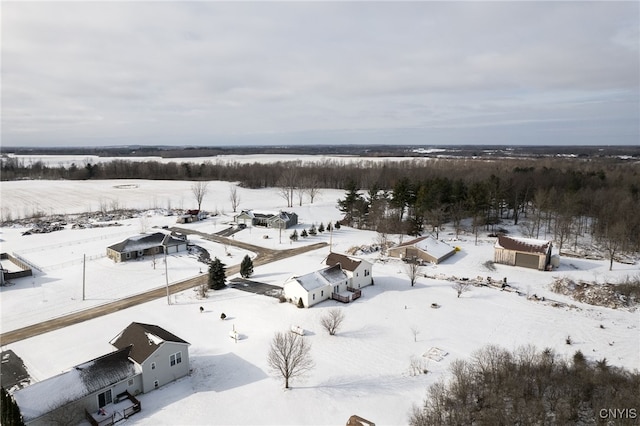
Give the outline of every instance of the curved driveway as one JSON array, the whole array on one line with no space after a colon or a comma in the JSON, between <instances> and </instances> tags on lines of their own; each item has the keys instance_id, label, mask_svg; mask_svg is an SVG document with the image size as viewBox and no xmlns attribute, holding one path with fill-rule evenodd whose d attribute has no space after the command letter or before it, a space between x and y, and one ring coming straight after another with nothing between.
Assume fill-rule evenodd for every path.
<instances>
[{"instance_id":1,"label":"curved driveway","mask_svg":"<svg viewBox=\"0 0 640 426\"><path fill-rule=\"evenodd\" d=\"M160 298L167 296L167 287L161 287L141 294L131 296L98 306L7 332L0 335L0 345L6 345L51 331L125 309ZM208 234L183 228L173 227L172 230L186 234L194 234L211 241L234 246L257 253L253 263L257 266L284 259L296 255L326 247L328 243L319 243L286 250L273 250L213 234ZM207 273L174 283L169 286L170 295L207 283ZM228 275L239 273L239 265L232 265L226 269Z\"/></svg>"}]
</instances>

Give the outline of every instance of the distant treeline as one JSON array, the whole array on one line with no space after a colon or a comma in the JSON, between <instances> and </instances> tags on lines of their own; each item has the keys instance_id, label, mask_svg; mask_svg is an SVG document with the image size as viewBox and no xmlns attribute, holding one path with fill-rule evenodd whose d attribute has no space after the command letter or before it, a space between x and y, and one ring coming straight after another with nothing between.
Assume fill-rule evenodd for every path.
<instances>
[{"instance_id":1,"label":"distant treeline","mask_svg":"<svg viewBox=\"0 0 640 426\"><path fill-rule=\"evenodd\" d=\"M306 162L299 161L249 164L222 160L201 163L118 160L103 163L65 166L53 166L40 162L25 164L18 159L11 157L1 159L1 180L32 179L156 179L205 181L212 180L236 182L247 188L279 188L291 207L295 192L316 191L320 188L345 189L346 195L339 203L348 224L381 232L405 232L415 235L436 230L443 224L453 222L457 227L463 218L472 218L475 231L480 227L490 229L506 219L518 224L521 217L527 217L528 234L533 237L551 234L561 246L566 242L577 242L578 237L587 233L597 238L613 256L621 250L639 250L640 243L640 167L636 161L607 158L595 159L542 158L538 159L435 159L379 160L367 159L345 161L330 159ZM618 241L614 247L608 247L612 236Z\"/></svg>"}]
</instances>

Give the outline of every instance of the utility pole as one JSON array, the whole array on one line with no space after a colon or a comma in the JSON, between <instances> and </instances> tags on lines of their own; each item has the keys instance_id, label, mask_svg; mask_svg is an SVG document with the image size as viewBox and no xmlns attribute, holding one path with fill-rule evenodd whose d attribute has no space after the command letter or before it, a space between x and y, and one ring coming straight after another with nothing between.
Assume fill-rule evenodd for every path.
<instances>
[{"instance_id":1,"label":"utility pole","mask_svg":"<svg viewBox=\"0 0 640 426\"><path fill-rule=\"evenodd\" d=\"M167 248L168 247L164 246L164 255L165 271L166 285L167 301L169 306L171 304L170 299L169 286L168 273L167 254Z\"/></svg>"},{"instance_id":2,"label":"utility pole","mask_svg":"<svg viewBox=\"0 0 640 426\"><path fill-rule=\"evenodd\" d=\"M82 297L83 302L85 300L85 296L86 276L86 254L83 254L83 278Z\"/></svg>"}]
</instances>

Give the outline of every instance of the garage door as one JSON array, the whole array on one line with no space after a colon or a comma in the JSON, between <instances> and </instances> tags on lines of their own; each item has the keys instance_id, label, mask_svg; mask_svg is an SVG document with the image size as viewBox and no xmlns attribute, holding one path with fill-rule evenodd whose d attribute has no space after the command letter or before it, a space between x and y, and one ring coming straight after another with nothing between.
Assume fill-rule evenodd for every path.
<instances>
[{"instance_id":1,"label":"garage door","mask_svg":"<svg viewBox=\"0 0 640 426\"><path fill-rule=\"evenodd\" d=\"M516 266L528 267L529 268L538 269L539 259L537 255L528 254L524 253L516 253Z\"/></svg>"}]
</instances>

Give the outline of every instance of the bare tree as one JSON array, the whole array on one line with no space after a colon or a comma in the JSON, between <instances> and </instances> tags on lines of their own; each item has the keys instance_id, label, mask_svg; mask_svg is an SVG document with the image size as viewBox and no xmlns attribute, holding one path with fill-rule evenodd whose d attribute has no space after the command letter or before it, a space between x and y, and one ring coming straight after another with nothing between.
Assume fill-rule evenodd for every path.
<instances>
[{"instance_id":1,"label":"bare tree","mask_svg":"<svg viewBox=\"0 0 640 426\"><path fill-rule=\"evenodd\" d=\"M310 177L303 180L304 191L308 194L309 198L310 204L313 204L316 197L319 195L321 191L319 187L319 180L314 177Z\"/></svg>"},{"instance_id":2,"label":"bare tree","mask_svg":"<svg viewBox=\"0 0 640 426\"><path fill-rule=\"evenodd\" d=\"M411 332L414 338L414 342L417 342L417 337L420 333L420 332L419 328L415 325L414 325L412 326L411 327Z\"/></svg>"},{"instance_id":3,"label":"bare tree","mask_svg":"<svg viewBox=\"0 0 640 426\"><path fill-rule=\"evenodd\" d=\"M465 292L467 292L471 290L470 284L467 282L460 281L455 283L452 287L457 292L457 296L458 298Z\"/></svg>"},{"instance_id":4,"label":"bare tree","mask_svg":"<svg viewBox=\"0 0 640 426\"><path fill-rule=\"evenodd\" d=\"M197 181L192 184L191 187L192 192L197 202L199 211L201 208L202 202L204 198L208 191L208 182L204 181Z\"/></svg>"},{"instance_id":5,"label":"bare tree","mask_svg":"<svg viewBox=\"0 0 640 426\"><path fill-rule=\"evenodd\" d=\"M240 197L235 186L231 186L230 189L230 199L232 210L234 213L236 212L240 202Z\"/></svg>"},{"instance_id":6,"label":"bare tree","mask_svg":"<svg viewBox=\"0 0 640 426\"><path fill-rule=\"evenodd\" d=\"M416 257L411 258L407 260L405 267L405 271L410 281L412 287L415 283L418 277L422 270L420 262Z\"/></svg>"},{"instance_id":7,"label":"bare tree","mask_svg":"<svg viewBox=\"0 0 640 426\"><path fill-rule=\"evenodd\" d=\"M289 382L292 378L303 376L315 366L310 355L311 344L300 335L288 331L286 332L276 332L271 343L267 359L268 364L274 374L281 376L285 382L285 389L289 389Z\"/></svg>"},{"instance_id":8,"label":"bare tree","mask_svg":"<svg viewBox=\"0 0 640 426\"><path fill-rule=\"evenodd\" d=\"M335 335L344 320L344 314L341 309L337 308L332 308L321 318L320 322L323 328L328 331L330 335Z\"/></svg>"},{"instance_id":9,"label":"bare tree","mask_svg":"<svg viewBox=\"0 0 640 426\"><path fill-rule=\"evenodd\" d=\"M291 166L286 169L283 172L276 184L278 188L278 193L287 203L287 207L293 207L294 193L298 183L298 175L296 166Z\"/></svg>"},{"instance_id":10,"label":"bare tree","mask_svg":"<svg viewBox=\"0 0 640 426\"><path fill-rule=\"evenodd\" d=\"M149 226L148 219L147 215L143 212L139 218L139 226L140 232L141 234L145 234L148 230Z\"/></svg>"}]
</instances>

